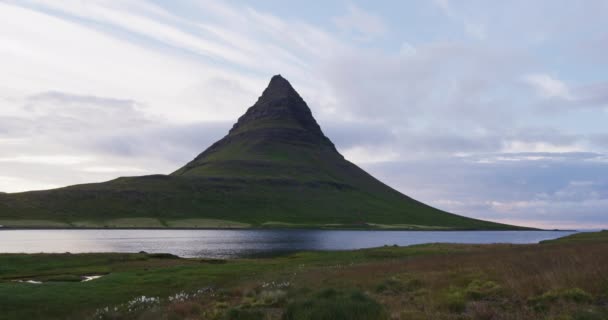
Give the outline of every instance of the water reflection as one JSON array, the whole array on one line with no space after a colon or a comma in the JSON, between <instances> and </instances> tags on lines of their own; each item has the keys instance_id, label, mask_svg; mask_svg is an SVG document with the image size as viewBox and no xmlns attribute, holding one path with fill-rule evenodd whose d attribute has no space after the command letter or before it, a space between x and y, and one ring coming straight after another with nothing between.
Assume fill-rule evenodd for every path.
<instances>
[{"instance_id":1,"label":"water reflection","mask_svg":"<svg viewBox=\"0 0 608 320\"><path fill-rule=\"evenodd\" d=\"M542 240L551 239L574 233L569 231L408 231L287 230L1 230L0 235L0 252L5 253L70 252L74 253L87 252L135 252L144 251L152 253L170 253L185 257L227 258L269 256L304 250L343 250L376 247L386 245L407 245L440 242L465 243L536 243Z\"/></svg>"}]
</instances>

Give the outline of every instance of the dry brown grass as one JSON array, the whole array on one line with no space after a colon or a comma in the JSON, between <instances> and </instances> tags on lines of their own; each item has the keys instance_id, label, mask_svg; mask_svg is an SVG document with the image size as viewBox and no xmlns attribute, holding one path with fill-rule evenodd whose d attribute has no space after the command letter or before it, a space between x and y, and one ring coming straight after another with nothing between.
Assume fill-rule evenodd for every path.
<instances>
[{"instance_id":1,"label":"dry brown grass","mask_svg":"<svg viewBox=\"0 0 608 320\"><path fill-rule=\"evenodd\" d=\"M608 293L608 242L535 245L453 245L455 253L436 255L424 255L406 258L389 258L359 263L301 267L259 276L249 281L234 284L222 300L225 308L257 308L256 310L273 310L260 319L281 319L282 310L289 301L309 292L314 292L324 288L331 288L361 291L382 304L392 319L467 319L490 320L531 319L564 319L583 320L607 319ZM262 298L270 289L261 288L259 283L265 283L289 281L287 299L266 306ZM170 305L168 313L189 318L192 305ZM209 308L213 304L206 300L197 302L203 308ZM222 312L215 312L214 317L220 319Z\"/></svg>"}]
</instances>

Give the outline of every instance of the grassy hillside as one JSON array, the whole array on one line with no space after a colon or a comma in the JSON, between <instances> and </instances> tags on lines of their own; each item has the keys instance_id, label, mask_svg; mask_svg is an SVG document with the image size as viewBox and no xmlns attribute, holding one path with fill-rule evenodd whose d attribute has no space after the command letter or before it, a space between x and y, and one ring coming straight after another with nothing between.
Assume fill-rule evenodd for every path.
<instances>
[{"instance_id":1,"label":"grassy hillside","mask_svg":"<svg viewBox=\"0 0 608 320\"><path fill-rule=\"evenodd\" d=\"M54 190L13 194L0 194L0 224L7 226L121 227L316 227L347 228L455 229L518 229L515 227L462 217L433 208L408 197L387 186L344 158L322 131L305 102L284 78L275 75L261 97L237 122L226 137L215 143L189 163L168 176L161 175L121 178L104 183L73 186Z\"/></svg>"},{"instance_id":2,"label":"grassy hillside","mask_svg":"<svg viewBox=\"0 0 608 320\"><path fill-rule=\"evenodd\" d=\"M514 320L539 319L598 320L608 318L608 308L605 302L608 297L608 241L603 236L600 241L578 242L567 238L552 244L522 245L477 245L431 244L406 247L391 247L339 252L302 252L286 256L267 259L229 260L181 259L171 255L153 254L0 254L0 319L254 319L355 319L368 320L391 319L469 319L473 320L494 319ZM97 280L79 282L84 275L104 275ZM31 285L27 280L41 281Z\"/></svg>"},{"instance_id":3,"label":"grassy hillside","mask_svg":"<svg viewBox=\"0 0 608 320\"><path fill-rule=\"evenodd\" d=\"M374 194L347 186L337 186L327 183L302 183L287 179L227 179L192 177L151 176L132 178L122 178L106 183L75 186L56 190L15 194L0 200L0 225L19 225L19 220L41 221L29 226L100 227L161 227L174 226L184 219L211 219L230 222L240 222L255 227L275 226L288 227L333 227L341 227L362 228L371 227L375 224L391 225L397 228L430 229L452 228L463 229L499 229L512 227L447 214L418 202L406 199L396 192ZM111 222L127 218L136 219L121 225ZM221 227L221 225L206 225L202 223L197 227ZM157 222L150 224L149 218ZM51 222L64 224L55 226Z\"/></svg>"}]
</instances>

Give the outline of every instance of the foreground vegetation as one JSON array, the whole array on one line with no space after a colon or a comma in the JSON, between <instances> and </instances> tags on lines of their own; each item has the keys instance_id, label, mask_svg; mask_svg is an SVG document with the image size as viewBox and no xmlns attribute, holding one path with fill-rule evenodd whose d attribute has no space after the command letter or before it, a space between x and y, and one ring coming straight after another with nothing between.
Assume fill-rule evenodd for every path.
<instances>
[{"instance_id":1,"label":"foreground vegetation","mask_svg":"<svg viewBox=\"0 0 608 320\"><path fill-rule=\"evenodd\" d=\"M576 235L536 245L475 245L433 244L338 252L303 252L277 258L232 260L182 259L168 254L0 254L0 319L292 319L608 319L608 231L595 233ZM81 276L104 275L98 279L81 283ZM27 283L28 279L42 283Z\"/></svg>"}]
</instances>

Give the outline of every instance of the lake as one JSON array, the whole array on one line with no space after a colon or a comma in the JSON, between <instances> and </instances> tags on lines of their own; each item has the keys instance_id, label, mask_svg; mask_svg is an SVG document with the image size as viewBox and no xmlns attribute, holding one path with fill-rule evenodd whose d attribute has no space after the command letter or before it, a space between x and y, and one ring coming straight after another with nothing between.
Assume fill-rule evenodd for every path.
<instances>
[{"instance_id":1,"label":"lake","mask_svg":"<svg viewBox=\"0 0 608 320\"><path fill-rule=\"evenodd\" d=\"M480 244L497 243L511 243L515 244L536 243L543 240L552 239L575 233L575 231L367 231L345 230L0 230L0 253L58 253L69 252L73 253L96 252L134 252L145 251L149 253L169 253L184 257L229 258L270 256L304 250L344 250L376 247L395 244L401 246L417 244L442 242Z\"/></svg>"}]
</instances>

